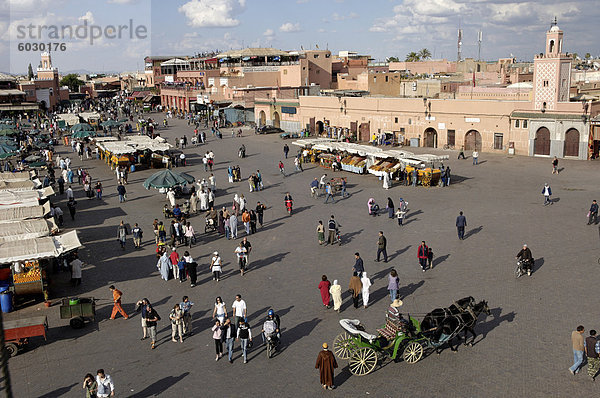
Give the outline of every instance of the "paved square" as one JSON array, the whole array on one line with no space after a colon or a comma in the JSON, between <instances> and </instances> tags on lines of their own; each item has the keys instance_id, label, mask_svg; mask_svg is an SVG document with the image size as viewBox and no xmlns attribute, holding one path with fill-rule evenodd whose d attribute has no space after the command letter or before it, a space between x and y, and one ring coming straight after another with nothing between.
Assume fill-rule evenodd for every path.
<instances>
[{"instance_id":1,"label":"paved square","mask_svg":"<svg viewBox=\"0 0 600 398\"><path fill-rule=\"evenodd\" d=\"M47 342L34 340L28 349L9 361L15 397L60 397L83 396L81 384L84 374L103 367L115 380L117 396L144 397L274 396L295 397L329 395L344 396L491 397L522 396L542 397L595 396L597 389L584 371L575 377L566 372L572 361L570 333L580 323L588 330L600 327L597 308L598 272L598 226L586 226L586 214L593 199L597 199L597 162L560 160L561 174L551 175L550 159L483 154L477 167L449 152L454 183L448 188L414 188L395 185L385 192L376 176L338 173L348 177L350 196L331 205L310 197L309 182L325 170L309 164L302 173L293 172L292 159L284 160L288 177L281 177L276 165L283 156L283 142L275 135L257 136L249 132L236 139L226 129L222 141L210 136L207 145L185 149L189 165L183 169L197 178L207 178L200 156L211 148L216 155L217 207L230 206L235 193L244 194L251 208L259 200L267 205L264 227L249 238L253 248L248 274L240 277L233 252L237 243L204 232L204 215L190 218L201 239L190 251L199 264L198 286L159 279L151 224L154 218L161 220L165 198L154 190L146 191L141 184L153 171L131 173L126 204L119 205L114 175L102 161L86 160L83 165L104 184L104 200L87 200L77 185L78 211L74 223L65 216L67 229L76 227L85 246L80 255L86 266L81 287L71 289L65 272L55 277L54 297L85 296L110 299L109 284L114 284L124 293L123 304L131 319L109 320L111 301L100 301L96 322L76 331L59 318L58 307L29 306L5 317L12 318L47 314L50 326ZM422 319L422 314L468 295L488 300L493 315L479 318L476 345L429 356L413 365L383 361L373 373L363 377L351 376L346 361L338 360L334 392L322 391L314 365L322 342L331 342L342 330L338 322L341 318L360 319L371 333L384 322L388 304L387 273L394 266L401 280L402 311ZM244 297L255 338L270 307L281 316L283 347L271 360L260 344L255 344L245 365L237 343L234 364L224 358L215 363L211 328L214 297L222 296L229 310L236 293ZM354 310L347 288L356 251L360 252L372 281L370 308ZM170 342L169 310L187 294L193 302L193 336L178 344ZM140 316L133 311L135 301L147 296L161 315L158 347L154 350L141 337ZM368 217L367 202L371 196L384 208L388 195L396 202L401 196L409 202L409 213L403 228L385 215ZM344 303L340 314L323 308L317 286L323 273L342 284ZM326 221L332 213L342 226L343 246L318 246L315 230L318 220ZM145 232L143 249L135 251L130 238L124 253L116 240L116 227L122 219L131 225L138 222ZM524 242L528 244L538 262L533 276L514 279L514 257ZM422 274L415 254L422 239L434 250L434 269ZM212 282L208 267L210 254L217 249L224 259L224 277L220 283ZM193 131L181 120L171 120L172 127L160 132L171 141L185 133L189 139ZM389 263L375 263L378 230L383 230L388 240ZM245 178L260 168L266 190L249 193ZM464 210L468 223L466 240L458 241L454 224L459 211ZM243 182L228 184L226 168L239 163ZM554 204L544 207L541 190L545 181L552 185ZM293 216L287 216L282 197L289 191L296 202ZM249 157L239 160L236 152L243 142ZM61 155L70 149L62 146Z\"/></svg>"}]
</instances>

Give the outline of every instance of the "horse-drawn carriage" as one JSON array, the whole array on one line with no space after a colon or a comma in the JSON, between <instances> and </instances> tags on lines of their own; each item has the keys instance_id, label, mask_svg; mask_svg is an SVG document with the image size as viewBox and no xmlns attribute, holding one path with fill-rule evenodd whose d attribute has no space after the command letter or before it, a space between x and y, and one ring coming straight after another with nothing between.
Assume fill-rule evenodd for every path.
<instances>
[{"instance_id":1,"label":"horse-drawn carriage","mask_svg":"<svg viewBox=\"0 0 600 398\"><path fill-rule=\"evenodd\" d=\"M473 335L473 339L469 344L476 338L473 329L480 312L490 313L486 300L476 304L471 296L456 302L448 308L437 309L426 315L422 322L410 316L406 320L399 312L398 308L391 306L386 316L386 324L374 334L367 333L359 320L342 319L339 324L346 330L334 339L334 353L338 358L349 360L349 369L351 373L360 376L371 373L376 367L379 362L389 357L393 361L401 356L406 363L413 364L421 360L426 353L434 350L439 354L446 343L454 352L451 341L463 331L466 345L467 331Z\"/></svg>"}]
</instances>

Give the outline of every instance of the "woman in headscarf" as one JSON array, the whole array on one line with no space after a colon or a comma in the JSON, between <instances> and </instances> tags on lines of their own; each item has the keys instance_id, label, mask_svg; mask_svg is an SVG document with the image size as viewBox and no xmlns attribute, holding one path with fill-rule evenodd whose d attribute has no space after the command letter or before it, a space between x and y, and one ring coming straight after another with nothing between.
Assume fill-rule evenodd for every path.
<instances>
[{"instance_id":1,"label":"woman in headscarf","mask_svg":"<svg viewBox=\"0 0 600 398\"><path fill-rule=\"evenodd\" d=\"M171 262L166 250L162 252L162 254L158 261L157 266L160 272L162 280L168 281L169 277L169 271L172 266Z\"/></svg>"},{"instance_id":2,"label":"woman in headscarf","mask_svg":"<svg viewBox=\"0 0 600 398\"><path fill-rule=\"evenodd\" d=\"M197 196L195 191L190 197L190 210L192 214L195 214L197 211Z\"/></svg>"},{"instance_id":3,"label":"woman in headscarf","mask_svg":"<svg viewBox=\"0 0 600 398\"><path fill-rule=\"evenodd\" d=\"M383 188L387 190L388 189L391 187L391 182L390 175L388 172L384 172L383 175Z\"/></svg>"},{"instance_id":4,"label":"woman in headscarf","mask_svg":"<svg viewBox=\"0 0 600 398\"><path fill-rule=\"evenodd\" d=\"M338 280L334 280L332 286L331 286L329 291L333 300L334 305L333 307L334 311L340 312L340 308L342 303L342 298L341 287L338 283Z\"/></svg>"},{"instance_id":5,"label":"woman in headscarf","mask_svg":"<svg viewBox=\"0 0 600 398\"><path fill-rule=\"evenodd\" d=\"M237 217L238 213L239 214L240 205L239 200L239 196L236 194L235 193L232 205L233 209L233 211Z\"/></svg>"},{"instance_id":6,"label":"woman in headscarf","mask_svg":"<svg viewBox=\"0 0 600 398\"><path fill-rule=\"evenodd\" d=\"M356 272L355 271L353 275L351 278L349 285L349 290L352 294L354 308L359 308L359 295L362 289L362 284L360 278L358 277Z\"/></svg>"},{"instance_id":7,"label":"woman in headscarf","mask_svg":"<svg viewBox=\"0 0 600 398\"><path fill-rule=\"evenodd\" d=\"M372 284L370 280L367 276L367 272L363 272L362 275L361 279L362 287L362 296L364 308L368 308L369 294L369 289Z\"/></svg>"},{"instance_id":8,"label":"woman in headscarf","mask_svg":"<svg viewBox=\"0 0 600 398\"><path fill-rule=\"evenodd\" d=\"M329 281L328 280L326 275L322 275L322 281L319 283L318 288L320 291L323 305L328 309L330 308L330 307L329 303L331 298L330 296L329 289L331 285Z\"/></svg>"},{"instance_id":9,"label":"woman in headscarf","mask_svg":"<svg viewBox=\"0 0 600 398\"><path fill-rule=\"evenodd\" d=\"M389 218L394 218L394 211L395 209L393 201L389 196L387 199L387 204L386 209L388 210L388 214Z\"/></svg>"}]
</instances>

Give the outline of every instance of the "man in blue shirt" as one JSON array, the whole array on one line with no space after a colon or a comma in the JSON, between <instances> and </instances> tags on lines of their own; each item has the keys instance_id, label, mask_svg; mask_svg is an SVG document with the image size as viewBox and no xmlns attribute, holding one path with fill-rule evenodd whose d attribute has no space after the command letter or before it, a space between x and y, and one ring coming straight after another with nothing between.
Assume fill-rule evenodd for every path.
<instances>
[{"instance_id":1,"label":"man in blue shirt","mask_svg":"<svg viewBox=\"0 0 600 398\"><path fill-rule=\"evenodd\" d=\"M364 271L364 266L363 261L358 252L356 252L355 255L355 263L353 267L353 271L358 275L362 275L362 274Z\"/></svg>"},{"instance_id":2,"label":"man in blue shirt","mask_svg":"<svg viewBox=\"0 0 600 398\"><path fill-rule=\"evenodd\" d=\"M183 334L191 336L192 335L191 318L192 320L191 311L191 307L195 304L189 300L188 296L183 296L182 301L180 304L180 307L183 313Z\"/></svg>"},{"instance_id":3,"label":"man in blue shirt","mask_svg":"<svg viewBox=\"0 0 600 398\"><path fill-rule=\"evenodd\" d=\"M310 183L311 195L311 196L316 198L317 197L319 196L318 192L319 182L317 178L315 177L313 181Z\"/></svg>"}]
</instances>

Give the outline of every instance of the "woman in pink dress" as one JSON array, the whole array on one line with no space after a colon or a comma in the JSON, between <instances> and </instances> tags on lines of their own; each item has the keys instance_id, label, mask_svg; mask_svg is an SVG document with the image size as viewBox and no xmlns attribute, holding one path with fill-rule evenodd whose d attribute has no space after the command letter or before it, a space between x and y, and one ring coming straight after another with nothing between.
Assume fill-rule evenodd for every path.
<instances>
[{"instance_id":1,"label":"woman in pink dress","mask_svg":"<svg viewBox=\"0 0 600 398\"><path fill-rule=\"evenodd\" d=\"M322 281L319 283L318 288L320 290L321 294L322 301L324 306L328 309L330 308L329 304L330 300L330 295L329 291L331 284L328 280L326 275L322 275Z\"/></svg>"}]
</instances>

